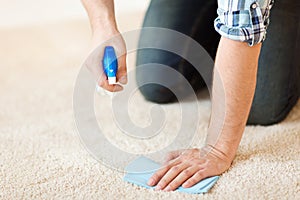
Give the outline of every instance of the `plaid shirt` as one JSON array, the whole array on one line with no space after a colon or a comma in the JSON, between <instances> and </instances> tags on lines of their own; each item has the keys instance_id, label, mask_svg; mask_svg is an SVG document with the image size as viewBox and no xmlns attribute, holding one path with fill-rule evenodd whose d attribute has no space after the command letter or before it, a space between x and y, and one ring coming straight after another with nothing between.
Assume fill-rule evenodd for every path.
<instances>
[{"instance_id":1,"label":"plaid shirt","mask_svg":"<svg viewBox=\"0 0 300 200\"><path fill-rule=\"evenodd\" d=\"M247 42L251 46L252 46L261 42L265 40L267 27L269 24L269 19L270 11L274 3L274 0L218 0L218 11L217 9L218 16L215 21L214 24L216 31L223 36L233 40L241 41L242 42Z\"/></svg>"}]
</instances>

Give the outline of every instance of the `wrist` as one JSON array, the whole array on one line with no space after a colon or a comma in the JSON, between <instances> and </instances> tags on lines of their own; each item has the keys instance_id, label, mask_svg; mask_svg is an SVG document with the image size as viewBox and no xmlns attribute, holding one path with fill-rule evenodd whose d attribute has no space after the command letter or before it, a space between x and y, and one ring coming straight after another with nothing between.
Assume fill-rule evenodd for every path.
<instances>
[{"instance_id":1,"label":"wrist","mask_svg":"<svg viewBox=\"0 0 300 200\"><path fill-rule=\"evenodd\" d=\"M104 23L99 23L93 28L92 35L92 42L95 43L99 43L105 42L105 41L110 39L120 34L115 24L114 23L106 22Z\"/></svg>"},{"instance_id":2,"label":"wrist","mask_svg":"<svg viewBox=\"0 0 300 200\"><path fill-rule=\"evenodd\" d=\"M243 123L239 124L225 123L222 127L221 129L215 128L216 127L221 127L211 123L209 129L208 127L208 132L205 145L212 149L213 149L228 158L232 160L233 160L235 156L241 140L243 132L244 132L245 124Z\"/></svg>"},{"instance_id":3,"label":"wrist","mask_svg":"<svg viewBox=\"0 0 300 200\"><path fill-rule=\"evenodd\" d=\"M106 34L110 35L110 33L114 33L118 32L118 31L115 19L114 18L102 17L95 17L89 21L91 21L91 26L93 34L94 33L101 34L99 33Z\"/></svg>"},{"instance_id":4,"label":"wrist","mask_svg":"<svg viewBox=\"0 0 300 200\"><path fill-rule=\"evenodd\" d=\"M96 0L81 0L88 14L92 30L93 31L100 29L110 27L108 26L116 27L115 17L114 12L114 1L112 0L104 0L106 1L100 0L102 1Z\"/></svg>"},{"instance_id":5,"label":"wrist","mask_svg":"<svg viewBox=\"0 0 300 200\"><path fill-rule=\"evenodd\" d=\"M205 148L223 157L232 161L233 160L235 156L240 142L240 138L238 137L229 137L226 135L230 135L225 133L226 131L223 130L219 135L208 134L208 136L205 144Z\"/></svg>"},{"instance_id":6,"label":"wrist","mask_svg":"<svg viewBox=\"0 0 300 200\"><path fill-rule=\"evenodd\" d=\"M237 150L238 149L233 146L224 144L216 144L206 143L204 147L205 150L206 148L206 151L211 152L217 156L223 158L225 160L227 160L232 161L234 158L236 154Z\"/></svg>"},{"instance_id":7,"label":"wrist","mask_svg":"<svg viewBox=\"0 0 300 200\"><path fill-rule=\"evenodd\" d=\"M222 160L227 163L231 164L234 158L235 154L232 157L232 154L227 154L229 153L225 152L217 147L217 146L209 144L205 144L201 149L202 156L211 156L216 157Z\"/></svg>"},{"instance_id":8,"label":"wrist","mask_svg":"<svg viewBox=\"0 0 300 200\"><path fill-rule=\"evenodd\" d=\"M112 46L116 45L117 46L124 46L124 41L117 28L109 25L105 26L103 26L103 24L96 27L92 32L92 36L91 40L92 48L96 48L97 47L101 44L105 45L104 44Z\"/></svg>"}]
</instances>

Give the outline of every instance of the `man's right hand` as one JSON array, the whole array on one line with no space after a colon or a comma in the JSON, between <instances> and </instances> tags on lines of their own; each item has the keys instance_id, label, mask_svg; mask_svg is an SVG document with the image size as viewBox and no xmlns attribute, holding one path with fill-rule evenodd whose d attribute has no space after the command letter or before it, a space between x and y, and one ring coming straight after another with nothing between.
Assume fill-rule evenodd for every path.
<instances>
[{"instance_id":1,"label":"man's right hand","mask_svg":"<svg viewBox=\"0 0 300 200\"><path fill-rule=\"evenodd\" d=\"M97 84L104 89L113 92L121 91L124 88L119 84L109 85L108 82L107 78L103 70L102 61L104 53L104 47L106 46L110 46L114 47L118 60L118 69L116 79L117 77L117 82L121 83L122 84L126 84L127 82L127 78L126 55L126 46L123 38L120 33L116 30L112 31L106 31L109 29L104 29L106 30L98 30L93 32L92 43L93 49L98 48L96 51L98 55L94 58L97 59L96 63L100 64L97 66L87 66L92 72L96 72L96 74L94 73L98 79ZM92 69L95 67L99 68L98 70L96 69ZM101 45L100 48L98 46Z\"/></svg>"},{"instance_id":2,"label":"man's right hand","mask_svg":"<svg viewBox=\"0 0 300 200\"><path fill-rule=\"evenodd\" d=\"M104 51L105 46L111 46L115 49L118 60L117 82L124 84L128 83L127 82L126 51L126 46L124 40L122 36L119 32L115 21L114 10L114 4L113 0L81 0L84 6L88 13L93 33L92 38L92 49L93 51L85 63L86 67L91 71L97 81L97 84L104 89L113 92L121 91L124 88L119 84L109 85L108 81L103 69L102 62Z\"/></svg>"}]
</instances>

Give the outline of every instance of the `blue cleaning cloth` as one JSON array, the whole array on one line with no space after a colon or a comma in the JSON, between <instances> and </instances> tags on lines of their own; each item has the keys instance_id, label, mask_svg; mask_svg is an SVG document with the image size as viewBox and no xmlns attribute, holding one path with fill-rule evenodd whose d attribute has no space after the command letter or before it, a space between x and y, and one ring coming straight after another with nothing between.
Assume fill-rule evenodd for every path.
<instances>
[{"instance_id":1,"label":"blue cleaning cloth","mask_svg":"<svg viewBox=\"0 0 300 200\"><path fill-rule=\"evenodd\" d=\"M124 180L131 183L147 188L156 188L154 187L156 186L152 187L146 184L149 179L155 172L160 166L159 164L145 157L141 156L135 160L130 163L125 169L128 173L124 176ZM204 193L208 192L211 187L215 184L219 177L220 176L213 176L215 177L210 177L203 180L193 186L189 188L184 188L180 186L177 190L177 191L194 194Z\"/></svg>"}]
</instances>

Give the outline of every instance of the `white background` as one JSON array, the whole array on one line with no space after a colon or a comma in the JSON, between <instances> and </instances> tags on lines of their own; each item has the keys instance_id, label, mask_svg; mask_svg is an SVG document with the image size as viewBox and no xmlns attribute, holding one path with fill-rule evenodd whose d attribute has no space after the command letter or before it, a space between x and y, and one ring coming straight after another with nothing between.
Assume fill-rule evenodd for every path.
<instances>
[{"instance_id":1,"label":"white background","mask_svg":"<svg viewBox=\"0 0 300 200\"><path fill-rule=\"evenodd\" d=\"M82 19L87 18L87 16L83 7L80 0L0 0L0 27L22 26L34 24L40 24L51 21L64 20L82 18ZM115 0L115 9L117 14L119 13L139 11L146 9L147 5L149 4L150 0Z\"/></svg>"}]
</instances>

